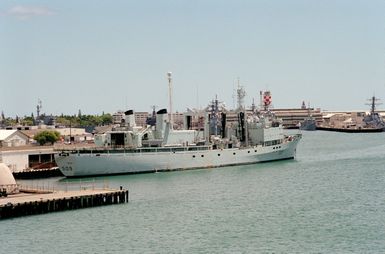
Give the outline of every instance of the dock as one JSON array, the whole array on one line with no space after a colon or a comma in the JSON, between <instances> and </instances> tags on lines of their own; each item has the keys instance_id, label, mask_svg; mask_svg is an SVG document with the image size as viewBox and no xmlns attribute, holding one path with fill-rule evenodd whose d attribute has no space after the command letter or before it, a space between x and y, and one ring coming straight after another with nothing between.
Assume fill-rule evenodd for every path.
<instances>
[{"instance_id":1,"label":"dock","mask_svg":"<svg viewBox=\"0 0 385 254\"><path fill-rule=\"evenodd\" d=\"M340 132L351 133L375 133L382 132L385 131L381 128L345 128L339 127L341 128L333 127L317 126L317 130L328 131Z\"/></svg>"},{"instance_id":2,"label":"dock","mask_svg":"<svg viewBox=\"0 0 385 254\"><path fill-rule=\"evenodd\" d=\"M57 168L47 169L43 169L31 170L27 171L13 172L13 175L15 179L38 179L54 177L59 177L64 176L59 169L59 168L55 167Z\"/></svg>"},{"instance_id":3,"label":"dock","mask_svg":"<svg viewBox=\"0 0 385 254\"><path fill-rule=\"evenodd\" d=\"M129 191L121 188L120 190L102 189L95 189L71 191L37 192L30 193L24 192L0 198L0 220L3 219L23 216L70 210L108 205L128 203L129 201Z\"/></svg>"}]
</instances>

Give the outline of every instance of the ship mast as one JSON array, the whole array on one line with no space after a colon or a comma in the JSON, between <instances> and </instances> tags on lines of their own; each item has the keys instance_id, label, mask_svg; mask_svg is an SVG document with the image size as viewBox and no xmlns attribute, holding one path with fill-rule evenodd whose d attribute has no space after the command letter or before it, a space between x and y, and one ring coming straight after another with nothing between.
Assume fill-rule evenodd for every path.
<instances>
[{"instance_id":1,"label":"ship mast","mask_svg":"<svg viewBox=\"0 0 385 254\"><path fill-rule=\"evenodd\" d=\"M170 128L173 129L173 119L172 102L172 72L168 72L167 75L168 79L169 91L169 116Z\"/></svg>"},{"instance_id":2,"label":"ship mast","mask_svg":"<svg viewBox=\"0 0 385 254\"><path fill-rule=\"evenodd\" d=\"M219 113L218 103L217 94L215 98L215 99L212 103L212 110L211 115L213 116L211 116L213 120L214 129L215 131L214 130L214 135L217 136L218 134L218 111Z\"/></svg>"},{"instance_id":3,"label":"ship mast","mask_svg":"<svg viewBox=\"0 0 385 254\"><path fill-rule=\"evenodd\" d=\"M246 95L246 93L243 87L243 86L240 85L239 79L238 77L238 81L237 96L238 110L241 111L245 110L244 109L244 99Z\"/></svg>"},{"instance_id":4,"label":"ship mast","mask_svg":"<svg viewBox=\"0 0 385 254\"><path fill-rule=\"evenodd\" d=\"M254 99L253 97L252 103L252 107L251 110L252 108L252 113L255 114L256 110L256 108Z\"/></svg>"},{"instance_id":5,"label":"ship mast","mask_svg":"<svg viewBox=\"0 0 385 254\"><path fill-rule=\"evenodd\" d=\"M37 118L36 116L37 121L36 121L40 126L40 114L42 107L42 102L39 98L38 101L38 103L36 107L37 111Z\"/></svg>"},{"instance_id":6,"label":"ship mast","mask_svg":"<svg viewBox=\"0 0 385 254\"><path fill-rule=\"evenodd\" d=\"M376 102L380 100L374 96L371 96L373 97L367 100L371 102L370 103L366 103L366 105L372 106L371 107L370 115L374 115L375 111L377 105L381 105L383 103L380 103Z\"/></svg>"},{"instance_id":7,"label":"ship mast","mask_svg":"<svg viewBox=\"0 0 385 254\"><path fill-rule=\"evenodd\" d=\"M247 113L244 106L244 99L246 95L246 93L243 86L240 85L239 79L238 77L238 82L237 97L238 107L237 112L238 110L239 124L240 124L239 129L240 134L241 138L241 141L244 141L246 146L248 146L248 134L247 117Z\"/></svg>"}]
</instances>

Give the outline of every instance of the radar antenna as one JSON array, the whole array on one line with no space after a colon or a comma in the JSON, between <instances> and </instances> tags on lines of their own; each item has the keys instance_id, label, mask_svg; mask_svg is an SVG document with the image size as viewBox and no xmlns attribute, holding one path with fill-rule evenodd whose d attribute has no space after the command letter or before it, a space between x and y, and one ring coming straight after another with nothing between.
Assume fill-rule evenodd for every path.
<instances>
[{"instance_id":1,"label":"radar antenna","mask_svg":"<svg viewBox=\"0 0 385 254\"><path fill-rule=\"evenodd\" d=\"M244 103L244 99L246 95L246 93L243 86L240 85L239 78L238 79L238 83L237 94L238 110L242 110L241 111L245 108L243 108Z\"/></svg>"},{"instance_id":2,"label":"radar antenna","mask_svg":"<svg viewBox=\"0 0 385 254\"><path fill-rule=\"evenodd\" d=\"M372 116L375 112L376 106L383 104L382 103L376 102L381 100L377 98L373 95L370 99L366 99L371 102L369 103L364 104L367 105L371 106L371 110L370 113Z\"/></svg>"},{"instance_id":3,"label":"radar antenna","mask_svg":"<svg viewBox=\"0 0 385 254\"><path fill-rule=\"evenodd\" d=\"M168 72L167 74L169 87L169 116L170 128L173 129L173 119L172 102L172 72Z\"/></svg>"},{"instance_id":4,"label":"radar antenna","mask_svg":"<svg viewBox=\"0 0 385 254\"><path fill-rule=\"evenodd\" d=\"M42 102L39 98L38 101L38 103L36 107L37 109L37 118L39 121L40 117L40 113L42 108Z\"/></svg>"}]
</instances>

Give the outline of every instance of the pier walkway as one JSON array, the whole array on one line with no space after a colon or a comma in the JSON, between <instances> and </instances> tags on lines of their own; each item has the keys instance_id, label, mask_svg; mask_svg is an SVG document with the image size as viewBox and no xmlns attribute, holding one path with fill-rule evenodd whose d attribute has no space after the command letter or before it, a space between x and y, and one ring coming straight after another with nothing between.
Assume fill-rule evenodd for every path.
<instances>
[{"instance_id":1,"label":"pier walkway","mask_svg":"<svg viewBox=\"0 0 385 254\"><path fill-rule=\"evenodd\" d=\"M0 219L16 217L28 215L40 214L52 212L78 209L92 207L115 204L128 203L129 199L129 194L128 190L91 189L93 190L65 191L60 191L41 193L23 193L23 192L5 197L0 198Z\"/></svg>"}]
</instances>

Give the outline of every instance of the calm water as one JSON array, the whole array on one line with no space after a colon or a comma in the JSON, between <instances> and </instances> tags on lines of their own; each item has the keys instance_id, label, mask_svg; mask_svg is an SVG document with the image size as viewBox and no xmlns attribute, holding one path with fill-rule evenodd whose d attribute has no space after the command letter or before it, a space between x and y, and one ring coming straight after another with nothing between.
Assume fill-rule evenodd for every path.
<instances>
[{"instance_id":1,"label":"calm water","mask_svg":"<svg viewBox=\"0 0 385 254\"><path fill-rule=\"evenodd\" d=\"M348 134L316 131L303 133L304 137L298 148L296 160L235 167L165 173L104 177L115 187L122 185L130 189L130 203L126 204L33 216L0 221L0 253L7 253L332 253L385 253L385 133L373 134Z\"/></svg>"}]
</instances>

